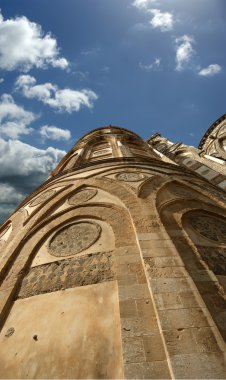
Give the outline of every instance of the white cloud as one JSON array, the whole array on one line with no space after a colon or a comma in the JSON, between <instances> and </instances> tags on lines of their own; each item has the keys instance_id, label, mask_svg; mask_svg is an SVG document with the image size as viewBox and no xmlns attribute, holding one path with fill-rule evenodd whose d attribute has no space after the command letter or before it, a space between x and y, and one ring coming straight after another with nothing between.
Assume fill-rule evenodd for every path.
<instances>
[{"instance_id":1,"label":"white cloud","mask_svg":"<svg viewBox=\"0 0 226 380\"><path fill-rule=\"evenodd\" d=\"M153 16L154 17L150 20L150 24L151 24L153 28L159 28L162 32L166 32L172 30L174 26L174 18L172 13L168 12L162 12L158 9L150 9L149 11Z\"/></svg>"},{"instance_id":2,"label":"white cloud","mask_svg":"<svg viewBox=\"0 0 226 380\"><path fill-rule=\"evenodd\" d=\"M30 134L33 129L28 126L38 117L31 112L27 111L22 107L17 105L14 101L12 96L8 94L3 94L0 99L0 136L7 137L15 139L22 135L26 135Z\"/></svg>"},{"instance_id":3,"label":"white cloud","mask_svg":"<svg viewBox=\"0 0 226 380\"><path fill-rule=\"evenodd\" d=\"M194 43L194 39L191 36L187 35L182 35L184 36L175 39L176 47L176 69L177 71L181 71L185 69L190 62L195 52L195 51L192 45Z\"/></svg>"},{"instance_id":4,"label":"white cloud","mask_svg":"<svg viewBox=\"0 0 226 380\"><path fill-rule=\"evenodd\" d=\"M0 84L4 82L4 78L0 78Z\"/></svg>"},{"instance_id":5,"label":"white cloud","mask_svg":"<svg viewBox=\"0 0 226 380\"><path fill-rule=\"evenodd\" d=\"M51 126L45 125L40 128L40 134L41 136L44 140L49 139L58 141L61 140L69 140L71 137L71 133L70 131L66 129L62 129L55 126Z\"/></svg>"},{"instance_id":6,"label":"white cloud","mask_svg":"<svg viewBox=\"0 0 226 380\"><path fill-rule=\"evenodd\" d=\"M131 4L135 7L139 9L148 9L152 4L156 3L156 0L133 0L135 1Z\"/></svg>"},{"instance_id":7,"label":"white cloud","mask_svg":"<svg viewBox=\"0 0 226 380\"><path fill-rule=\"evenodd\" d=\"M156 70L160 68L161 60L160 58L156 58L153 63L149 64L150 65L145 65L140 62L139 63L139 67L143 70L148 70L146 71L152 70Z\"/></svg>"},{"instance_id":8,"label":"white cloud","mask_svg":"<svg viewBox=\"0 0 226 380\"><path fill-rule=\"evenodd\" d=\"M20 201L33 191L38 186L46 180L48 175L56 166L66 153L65 151L59 150L49 146L47 149L38 149L33 146L23 143L17 140L12 140L6 141L0 138L0 182L1 180L0 189L0 223L4 221L15 209Z\"/></svg>"},{"instance_id":9,"label":"white cloud","mask_svg":"<svg viewBox=\"0 0 226 380\"><path fill-rule=\"evenodd\" d=\"M23 143L18 140L12 140L6 141L0 138L0 177L11 176L27 176L34 173L44 174L45 175L55 168L60 159L62 159L66 152L61 150L56 149L52 147L48 147L47 149L39 149L27 144Z\"/></svg>"},{"instance_id":10,"label":"white cloud","mask_svg":"<svg viewBox=\"0 0 226 380\"><path fill-rule=\"evenodd\" d=\"M29 75L22 75L17 78L16 84L16 89L22 91L23 95L28 98L35 98L39 100L60 112L66 112L70 113L79 111L82 106L92 108L94 101L98 99L98 97L96 93L89 89L83 89L79 91L68 89L70 88L63 89L59 89L58 86L54 85L50 83L45 83L40 85L36 85L36 79Z\"/></svg>"},{"instance_id":11,"label":"white cloud","mask_svg":"<svg viewBox=\"0 0 226 380\"><path fill-rule=\"evenodd\" d=\"M2 14L0 13L0 69L10 70L19 69L23 71L29 71L32 67L43 68L49 66L58 67L65 70L69 65L68 61L64 58L59 57L59 50L56 39L52 37L50 33L44 34L40 25L30 21L24 16L4 20Z\"/></svg>"},{"instance_id":12,"label":"white cloud","mask_svg":"<svg viewBox=\"0 0 226 380\"><path fill-rule=\"evenodd\" d=\"M169 12L163 12L159 9L155 8L152 8L153 5L157 7L158 1L156 0L133 0L135 1L131 4L138 9L143 11L148 14L151 14L152 16L150 23L153 28L157 28L161 30L162 32L166 32L171 30L174 28L174 24L175 22L173 14Z\"/></svg>"},{"instance_id":13,"label":"white cloud","mask_svg":"<svg viewBox=\"0 0 226 380\"><path fill-rule=\"evenodd\" d=\"M64 69L68 68L69 64L67 60L64 58L60 58L58 59L52 60L51 63L53 67Z\"/></svg>"},{"instance_id":14,"label":"white cloud","mask_svg":"<svg viewBox=\"0 0 226 380\"><path fill-rule=\"evenodd\" d=\"M201 76L213 76L220 73L222 71L222 67L218 64L211 64L207 67L202 69L197 73Z\"/></svg>"}]
</instances>

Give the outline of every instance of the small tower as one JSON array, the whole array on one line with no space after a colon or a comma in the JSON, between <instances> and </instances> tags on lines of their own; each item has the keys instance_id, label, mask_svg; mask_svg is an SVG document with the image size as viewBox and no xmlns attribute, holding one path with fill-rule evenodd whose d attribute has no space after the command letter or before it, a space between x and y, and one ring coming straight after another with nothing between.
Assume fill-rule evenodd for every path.
<instances>
[{"instance_id":1,"label":"small tower","mask_svg":"<svg viewBox=\"0 0 226 380\"><path fill-rule=\"evenodd\" d=\"M226 236L225 193L202 176L165 156L153 146L129 130L109 125L92 131L81 138L53 171L48 180L26 199L0 229L0 260L0 378L101 379L141 378L146 379L187 379L226 378L225 358L226 318L225 298L226 278Z\"/></svg>"}]
</instances>

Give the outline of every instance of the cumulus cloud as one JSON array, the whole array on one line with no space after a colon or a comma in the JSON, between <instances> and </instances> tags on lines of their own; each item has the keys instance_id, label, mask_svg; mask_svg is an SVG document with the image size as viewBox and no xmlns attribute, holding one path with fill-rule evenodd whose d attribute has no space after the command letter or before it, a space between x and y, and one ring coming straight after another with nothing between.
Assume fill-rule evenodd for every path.
<instances>
[{"instance_id":1,"label":"cumulus cloud","mask_svg":"<svg viewBox=\"0 0 226 380\"><path fill-rule=\"evenodd\" d=\"M166 32L172 30L174 26L174 18L172 13L168 12L162 12L158 9L152 9L149 11L153 16L151 20L150 19L150 24L151 24L153 28L159 28L162 32Z\"/></svg>"},{"instance_id":2,"label":"cumulus cloud","mask_svg":"<svg viewBox=\"0 0 226 380\"><path fill-rule=\"evenodd\" d=\"M207 67L202 69L197 73L201 76L213 76L220 73L222 71L222 67L218 64L211 64Z\"/></svg>"},{"instance_id":3,"label":"cumulus cloud","mask_svg":"<svg viewBox=\"0 0 226 380\"><path fill-rule=\"evenodd\" d=\"M16 104L12 96L8 94L3 94L0 99L0 136L15 139L22 135L26 135L30 134L33 129L28 126L38 117L34 113L27 111L22 107Z\"/></svg>"},{"instance_id":4,"label":"cumulus cloud","mask_svg":"<svg viewBox=\"0 0 226 380\"><path fill-rule=\"evenodd\" d=\"M4 82L4 78L0 78L0 84Z\"/></svg>"},{"instance_id":5,"label":"cumulus cloud","mask_svg":"<svg viewBox=\"0 0 226 380\"><path fill-rule=\"evenodd\" d=\"M74 90L68 88L64 89L59 89L58 86L48 82L40 85L36 85L36 79L29 75L22 75L17 78L16 84L16 89L21 91L24 96L28 98L35 98L39 100L60 112L69 112L67 113L77 112L84 106L92 109L94 101L98 99L98 97L96 93L90 89Z\"/></svg>"},{"instance_id":6,"label":"cumulus cloud","mask_svg":"<svg viewBox=\"0 0 226 380\"><path fill-rule=\"evenodd\" d=\"M148 14L151 14L152 16L150 23L153 28L159 29L163 32L166 32L171 30L174 28L174 24L175 22L173 14L169 12L163 12L159 9L155 8L152 8L152 6L157 6L157 0L136 0L131 4L138 9L143 11Z\"/></svg>"},{"instance_id":7,"label":"cumulus cloud","mask_svg":"<svg viewBox=\"0 0 226 380\"><path fill-rule=\"evenodd\" d=\"M39 149L33 146L24 143L18 140L10 140L6 141L0 137L0 177L15 176L28 176L35 173L39 173L41 175L45 175L53 169L61 158L67 153L49 146L47 149Z\"/></svg>"},{"instance_id":8,"label":"cumulus cloud","mask_svg":"<svg viewBox=\"0 0 226 380\"><path fill-rule=\"evenodd\" d=\"M185 69L190 62L195 52L194 48L193 47L194 40L191 36L187 35L184 35L180 37L175 39L176 49L176 69L177 71L181 71Z\"/></svg>"},{"instance_id":9,"label":"cumulus cloud","mask_svg":"<svg viewBox=\"0 0 226 380\"><path fill-rule=\"evenodd\" d=\"M24 16L4 20L2 15L0 12L0 69L10 70L19 69L26 72L30 70L33 67L40 68L44 68L48 66L58 67L65 70L69 65L68 61L60 55L56 40L50 33L44 34L40 25L29 20Z\"/></svg>"},{"instance_id":10,"label":"cumulus cloud","mask_svg":"<svg viewBox=\"0 0 226 380\"><path fill-rule=\"evenodd\" d=\"M17 140L12 140L6 141L0 138L0 183L1 181L0 190L0 221L2 222L17 206L19 202L33 191L33 190L47 179L48 175L56 166L66 153L65 151L59 150L49 146L47 149L38 149L33 146L23 143Z\"/></svg>"},{"instance_id":11,"label":"cumulus cloud","mask_svg":"<svg viewBox=\"0 0 226 380\"><path fill-rule=\"evenodd\" d=\"M147 65L145 65L140 62L139 63L139 67L143 70L149 71L150 70L158 70L160 68L161 60L160 58L156 58L151 64Z\"/></svg>"},{"instance_id":12,"label":"cumulus cloud","mask_svg":"<svg viewBox=\"0 0 226 380\"><path fill-rule=\"evenodd\" d=\"M61 140L69 140L71 137L71 133L70 131L66 129L62 129L55 126L51 126L45 125L40 128L40 134L43 140L49 139L58 141Z\"/></svg>"}]
</instances>

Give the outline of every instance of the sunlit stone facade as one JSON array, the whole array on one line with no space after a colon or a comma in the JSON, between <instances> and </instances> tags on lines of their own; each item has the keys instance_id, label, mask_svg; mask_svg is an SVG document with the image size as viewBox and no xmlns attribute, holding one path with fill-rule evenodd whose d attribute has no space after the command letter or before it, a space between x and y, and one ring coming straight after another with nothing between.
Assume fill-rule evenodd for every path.
<instances>
[{"instance_id":1,"label":"sunlit stone facade","mask_svg":"<svg viewBox=\"0 0 226 380\"><path fill-rule=\"evenodd\" d=\"M0 260L1 281L0 298L0 378L92 378L187 379L226 378L225 354L226 326L225 291L226 287L226 256L225 157L213 154L205 146L209 134L198 150L178 143L174 144L158 135L154 135L146 142L137 135L123 128L108 126L91 131L81 138L59 164L45 183L25 200L0 229Z\"/></svg>"}]
</instances>

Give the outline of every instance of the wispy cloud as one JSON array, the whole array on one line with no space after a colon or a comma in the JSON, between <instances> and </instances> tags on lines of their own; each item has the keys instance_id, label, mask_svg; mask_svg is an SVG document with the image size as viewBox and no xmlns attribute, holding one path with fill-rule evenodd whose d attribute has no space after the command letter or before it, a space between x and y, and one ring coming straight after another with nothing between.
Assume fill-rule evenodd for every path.
<instances>
[{"instance_id":1,"label":"wispy cloud","mask_svg":"<svg viewBox=\"0 0 226 380\"><path fill-rule=\"evenodd\" d=\"M160 68L161 60L160 58L156 58L151 64L145 65L140 62L139 63L139 67L143 70L149 71L150 70L158 70Z\"/></svg>"},{"instance_id":2,"label":"wispy cloud","mask_svg":"<svg viewBox=\"0 0 226 380\"><path fill-rule=\"evenodd\" d=\"M203 76L213 76L220 73L222 71L222 67L218 64L211 64L207 67L202 69L198 72L198 75Z\"/></svg>"},{"instance_id":3,"label":"wispy cloud","mask_svg":"<svg viewBox=\"0 0 226 380\"><path fill-rule=\"evenodd\" d=\"M42 138L45 141L47 139L58 141L63 140L69 140L71 137L71 133L70 131L66 129L62 129L55 126L43 125L40 129L40 134Z\"/></svg>"},{"instance_id":4,"label":"wispy cloud","mask_svg":"<svg viewBox=\"0 0 226 380\"><path fill-rule=\"evenodd\" d=\"M80 70L72 72L73 76L74 74L78 80L82 82L83 81L87 81L89 77L89 72L87 71L81 71Z\"/></svg>"},{"instance_id":5,"label":"wispy cloud","mask_svg":"<svg viewBox=\"0 0 226 380\"><path fill-rule=\"evenodd\" d=\"M35 78L29 75L22 75L17 78L16 85L16 89L21 91L24 96L31 99L36 99L53 108L60 112L69 112L67 113L77 112L83 107L92 108L95 100L99 99L98 98L97 94L93 91L89 89L83 89L79 91L67 88L63 89L59 89L58 86L49 82L43 84L37 85Z\"/></svg>"},{"instance_id":6,"label":"wispy cloud","mask_svg":"<svg viewBox=\"0 0 226 380\"><path fill-rule=\"evenodd\" d=\"M192 58L195 53L195 51L193 47L194 41L194 40L191 36L187 35L184 35L180 37L175 39L176 49L176 69L177 71L181 71L185 69L191 61Z\"/></svg>"},{"instance_id":7,"label":"wispy cloud","mask_svg":"<svg viewBox=\"0 0 226 380\"><path fill-rule=\"evenodd\" d=\"M99 47L95 47L87 50L82 50L81 55L86 56L95 56L99 54L101 50L101 48Z\"/></svg>"},{"instance_id":8,"label":"wispy cloud","mask_svg":"<svg viewBox=\"0 0 226 380\"><path fill-rule=\"evenodd\" d=\"M69 64L65 57L60 57L59 48L58 48L56 39L52 37L50 33L44 34L40 25L34 22L29 21L29 19L24 16L4 20L0 10L0 68L8 71L18 69L27 72L33 67L40 68L44 68L48 66L57 67L63 69L68 68Z\"/></svg>"},{"instance_id":9,"label":"wispy cloud","mask_svg":"<svg viewBox=\"0 0 226 380\"><path fill-rule=\"evenodd\" d=\"M131 4L135 7L142 10L144 9L148 9L151 6L157 2L157 0L133 0L135 1Z\"/></svg>"},{"instance_id":10,"label":"wispy cloud","mask_svg":"<svg viewBox=\"0 0 226 380\"><path fill-rule=\"evenodd\" d=\"M25 110L23 107L16 104L12 96L8 94L3 94L0 99L0 136L3 137L11 138L15 139L22 135L27 135L31 133L33 129L29 127L30 125L38 116L31 112Z\"/></svg>"},{"instance_id":11,"label":"wispy cloud","mask_svg":"<svg viewBox=\"0 0 226 380\"><path fill-rule=\"evenodd\" d=\"M0 78L0 84L4 82L4 78Z\"/></svg>"}]
</instances>

